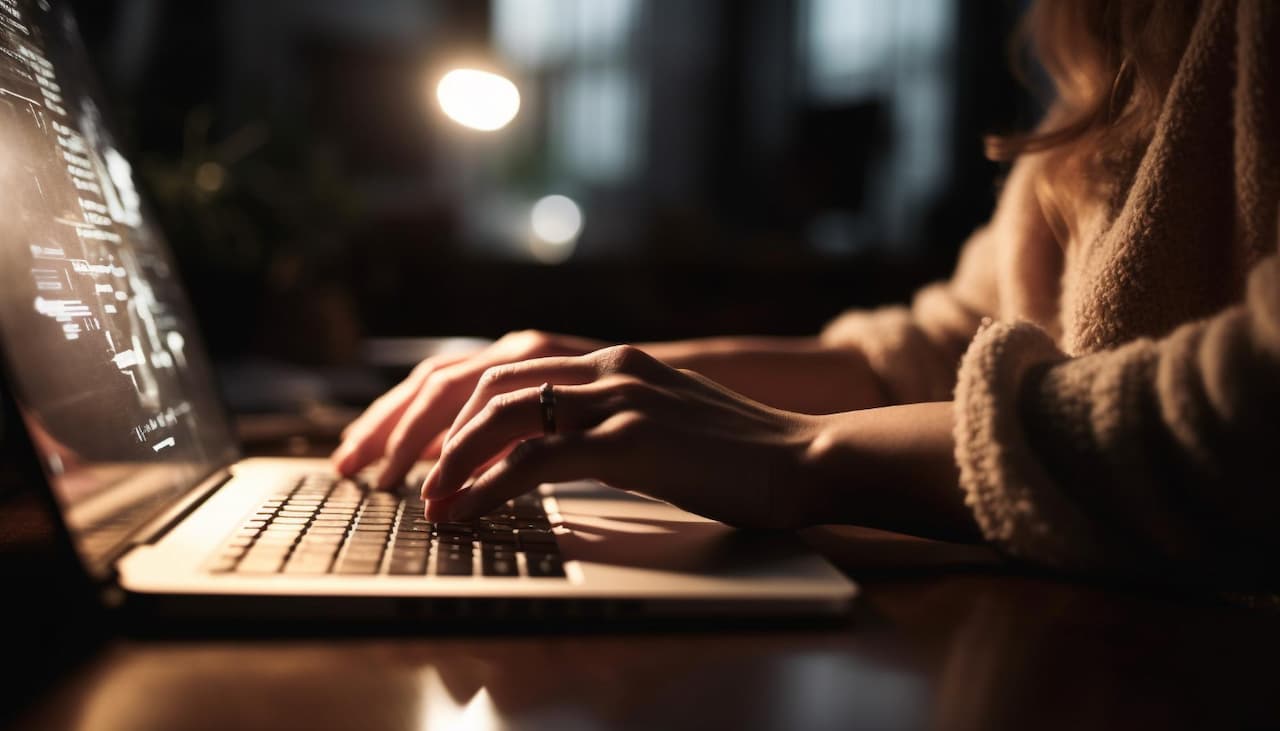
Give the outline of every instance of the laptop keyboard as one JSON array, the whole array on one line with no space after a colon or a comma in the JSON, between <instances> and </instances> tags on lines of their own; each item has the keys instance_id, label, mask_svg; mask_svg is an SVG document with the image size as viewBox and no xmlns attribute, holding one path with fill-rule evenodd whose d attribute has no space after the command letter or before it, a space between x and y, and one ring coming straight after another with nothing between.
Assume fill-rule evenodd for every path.
<instances>
[{"instance_id":1,"label":"laptop keyboard","mask_svg":"<svg viewBox=\"0 0 1280 731\"><path fill-rule=\"evenodd\" d=\"M533 494L524 495L472 523L429 522L423 515L425 504L416 494L374 491L330 475L307 475L262 503L215 555L209 570L216 573L320 575L325 574L360 575L565 578L563 562L540 496Z\"/></svg>"}]
</instances>

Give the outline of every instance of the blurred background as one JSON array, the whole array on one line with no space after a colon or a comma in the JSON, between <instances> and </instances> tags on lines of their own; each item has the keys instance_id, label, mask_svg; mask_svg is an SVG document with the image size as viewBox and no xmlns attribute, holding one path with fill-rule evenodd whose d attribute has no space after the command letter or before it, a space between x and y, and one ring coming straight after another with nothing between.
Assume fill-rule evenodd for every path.
<instances>
[{"instance_id":1,"label":"blurred background","mask_svg":"<svg viewBox=\"0 0 1280 731\"><path fill-rule=\"evenodd\" d=\"M528 327L630 341L729 333L811 334L843 308L906 299L917 285L947 274L964 239L991 211L1000 169L982 158L981 136L1034 124L1038 108L1009 70L1009 38L1025 2L942 0L254 0L180 4L155 0L81 0L74 4L127 149L132 152L189 283L215 356L222 363L262 362L336 368L358 361L369 337L466 334L489 337ZM455 68L488 72L458 76L440 86Z\"/></svg>"}]
</instances>

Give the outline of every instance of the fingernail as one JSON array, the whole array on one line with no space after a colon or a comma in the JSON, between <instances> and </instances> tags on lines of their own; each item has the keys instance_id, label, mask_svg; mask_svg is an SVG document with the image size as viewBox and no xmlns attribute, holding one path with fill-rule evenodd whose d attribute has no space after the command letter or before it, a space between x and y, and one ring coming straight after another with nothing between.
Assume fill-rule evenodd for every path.
<instances>
[{"instance_id":1,"label":"fingernail","mask_svg":"<svg viewBox=\"0 0 1280 731\"><path fill-rule=\"evenodd\" d=\"M433 487L438 473L439 462L433 464L423 481L420 490L420 497L425 499L431 496L434 492Z\"/></svg>"},{"instance_id":2,"label":"fingernail","mask_svg":"<svg viewBox=\"0 0 1280 731\"><path fill-rule=\"evenodd\" d=\"M430 485L426 487L426 492L425 494L428 499L438 499L447 496L450 492L445 490L442 481L436 480Z\"/></svg>"}]
</instances>

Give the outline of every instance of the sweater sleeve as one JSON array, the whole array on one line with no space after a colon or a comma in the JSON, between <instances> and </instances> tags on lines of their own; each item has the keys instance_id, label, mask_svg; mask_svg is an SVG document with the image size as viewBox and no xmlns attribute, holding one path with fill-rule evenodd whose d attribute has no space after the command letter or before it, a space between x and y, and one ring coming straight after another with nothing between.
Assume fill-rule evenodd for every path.
<instances>
[{"instance_id":1,"label":"sweater sleeve","mask_svg":"<svg viewBox=\"0 0 1280 731\"><path fill-rule=\"evenodd\" d=\"M909 305L843 313L825 328L821 337L828 345L853 347L862 352L878 377L890 404L950 400L961 358L982 321L1015 311L1051 329L1056 327L1056 296L1061 267L1060 251L1039 204L1036 189L1040 156L1024 155L1010 169L991 220L972 234L964 246L951 279L921 288ZM1031 282L1030 286L1004 292L999 283L1006 281Z\"/></svg>"},{"instance_id":2,"label":"sweater sleeve","mask_svg":"<svg viewBox=\"0 0 1280 731\"><path fill-rule=\"evenodd\" d=\"M1262 260L1250 274L1243 302L1206 320L1187 324L1160 340L1139 340L1109 351L1069 359L1044 331L1027 323L1000 323L981 329L962 359L956 390L956 449L965 496L986 536L1017 557L1073 571L1137 574L1180 581L1274 586L1280 552L1280 491L1276 477L1276 450L1280 445L1280 254Z\"/></svg>"},{"instance_id":3,"label":"sweater sleeve","mask_svg":"<svg viewBox=\"0 0 1280 731\"><path fill-rule=\"evenodd\" d=\"M857 348L865 357L890 404L948 400L954 386L956 369L970 339L990 310L966 300L957 287L965 268L977 269L967 275L976 279L985 273L981 264L991 258L985 255L992 242L990 231L984 228L976 232L965 245L957 277L948 282L939 282L926 286L917 293L909 306L893 305L865 311L854 310L844 313L825 328L821 336L826 345Z\"/></svg>"}]
</instances>

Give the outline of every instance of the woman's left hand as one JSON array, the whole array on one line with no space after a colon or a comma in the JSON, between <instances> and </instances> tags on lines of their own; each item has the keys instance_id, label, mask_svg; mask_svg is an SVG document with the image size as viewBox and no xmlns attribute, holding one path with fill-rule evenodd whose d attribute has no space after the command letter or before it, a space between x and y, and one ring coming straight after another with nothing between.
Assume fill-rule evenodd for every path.
<instances>
[{"instance_id":1,"label":"woman's left hand","mask_svg":"<svg viewBox=\"0 0 1280 731\"><path fill-rule=\"evenodd\" d=\"M548 357L499 366L486 371L447 435L440 458L422 486L423 496L431 502L427 512L438 519L443 511L452 520L472 520L543 483L595 478L613 487L647 494L693 512L739 527L792 528L808 522L808 499L798 472L818 427L815 418L774 409L750 400L692 372L672 369L632 346L616 346L575 357ZM554 387L556 434L544 434L539 387L546 382Z\"/></svg>"}]
</instances>

